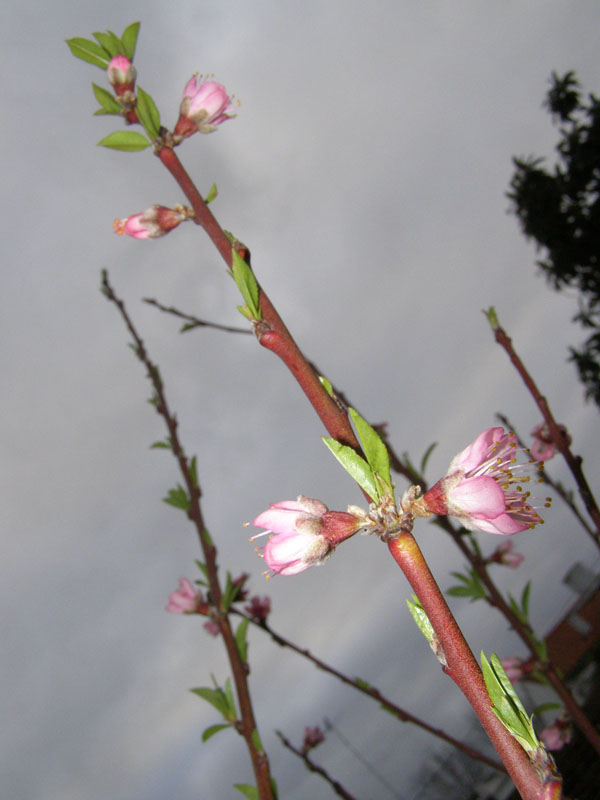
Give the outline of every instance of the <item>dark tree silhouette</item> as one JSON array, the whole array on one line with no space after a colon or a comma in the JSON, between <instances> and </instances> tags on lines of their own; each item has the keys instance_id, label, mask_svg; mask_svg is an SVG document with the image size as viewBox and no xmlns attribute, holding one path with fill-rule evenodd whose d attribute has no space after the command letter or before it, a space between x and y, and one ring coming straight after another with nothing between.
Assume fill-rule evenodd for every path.
<instances>
[{"instance_id":1,"label":"dark tree silhouette","mask_svg":"<svg viewBox=\"0 0 600 800\"><path fill-rule=\"evenodd\" d=\"M538 263L553 288L559 291L570 286L578 290L579 311L574 318L589 334L581 349L570 348L570 360L574 361L585 390L586 399L592 399L600 408L600 101L591 93L586 102L582 100L579 83L572 71L562 76L552 73L551 86L544 103L560 133L556 163L547 170L543 157L513 158L515 169L508 195L526 237L534 239L543 256Z\"/></svg>"}]
</instances>

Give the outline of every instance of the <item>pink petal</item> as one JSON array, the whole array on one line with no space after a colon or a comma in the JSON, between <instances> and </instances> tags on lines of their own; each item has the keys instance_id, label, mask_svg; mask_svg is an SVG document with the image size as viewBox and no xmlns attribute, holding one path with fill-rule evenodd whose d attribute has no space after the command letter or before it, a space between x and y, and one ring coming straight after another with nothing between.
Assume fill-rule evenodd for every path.
<instances>
[{"instance_id":1,"label":"pink petal","mask_svg":"<svg viewBox=\"0 0 600 800\"><path fill-rule=\"evenodd\" d=\"M296 531L295 524L299 515L304 512L296 510L292 510L272 508L261 513L252 523L255 527L263 527L277 534L286 535L293 535Z\"/></svg>"},{"instance_id":2,"label":"pink petal","mask_svg":"<svg viewBox=\"0 0 600 800\"><path fill-rule=\"evenodd\" d=\"M504 493L499 485L493 478L486 476L479 476L471 478L465 478L449 491L448 504L465 514L473 517L477 520L484 519L494 519L504 512L506 508Z\"/></svg>"},{"instance_id":3,"label":"pink petal","mask_svg":"<svg viewBox=\"0 0 600 800\"><path fill-rule=\"evenodd\" d=\"M495 427L486 430L479 435L473 442L452 460L448 473L449 474L456 471L468 472L474 469L489 457L489 448L501 439L504 434L504 429L501 427Z\"/></svg>"}]
</instances>

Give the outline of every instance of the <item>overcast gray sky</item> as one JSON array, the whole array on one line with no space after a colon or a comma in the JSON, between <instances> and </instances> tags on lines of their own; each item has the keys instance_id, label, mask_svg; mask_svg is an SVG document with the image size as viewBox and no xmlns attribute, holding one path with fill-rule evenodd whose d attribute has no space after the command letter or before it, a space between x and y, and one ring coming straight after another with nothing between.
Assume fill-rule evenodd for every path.
<instances>
[{"instance_id":1,"label":"overcast gray sky","mask_svg":"<svg viewBox=\"0 0 600 800\"><path fill-rule=\"evenodd\" d=\"M178 336L178 323L139 302L146 295L221 323L239 324L236 290L201 231L189 224L158 242L139 242L112 235L112 221L158 202L171 205L183 200L175 184L151 153L121 154L94 146L119 121L95 116L90 81L105 85L101 71L72 58L63 40L143 21L136 57L139 83L154 96L166 125L174 125L182 87L194 71L211 72L242 100L238 118L210 136L194 136L179 155L203 192L215 181L220 193L213 207L222 224L250 246L257 275L304 350L371 421L387 421L394 446L418 459L432 441L440 442L429 464L431 480L502 410L526 433L539 421L535 408L490 333L480 309L493 305L561 421L567 424L595 489L599 464L598 412L585 404L565 349L580 338L571 322L576 298L552 293L534 269L535 251L522 237L505 199L513 155L551 154L556 135L541 104L551 71L576 70L586 90L599 92L598 39L600 13L596 2L361 2L349 0L190 2L14 2L4 5L1 39L4 282L2 319L4 539L1 590L3 621L1 768L7 798L147 800L238 797L231 784L253 780L242 742L228 730L203 745L200 732L218 720L210 707L186 691L228 674L220 642L205 635L199 619L168 616L163 605L182 574L194 579L198 544L184 516L160 502L179 477L168 453L147 449L165 434L147 399L150 393L117 314L98 292L100 270L107 267L160 367L189 453L197 453L204 512L226 570L250 572L252 591L272 596L272 624L337 667L372 682L411 712L459 736L476 737L467 705L446 679L405 610L408 585L378 541L355 536L323 567L267 584L242 524L275 501L305 493L339 509L362 498L322 445L320 423L282 366L251 338L204 331ZM394 720L253 632L250 638L251 680L259 721L283 798L295 800L332 793L281 748L272 731L278 726L299 743L305 725L319 724L325 713L397 791L395 795L356 762L334 734L314 755L359 798L413 797L420 767L439 744ZM516 593L533 578L533 619L542 631L550 628L574 598L560 580L576 559L598 568L597 553L556 502L545 526L514 540L527 559L521 570L497 572L502 587ZM505 622L461 601L451 603L475 651L523 654ZM448 587L461 558L438 530L421 521L415 532L442 587ZM552 463L548 470L571 485L563 466ZM499 544L481 536L484 551Z\"/></svg>"}]
</instances>

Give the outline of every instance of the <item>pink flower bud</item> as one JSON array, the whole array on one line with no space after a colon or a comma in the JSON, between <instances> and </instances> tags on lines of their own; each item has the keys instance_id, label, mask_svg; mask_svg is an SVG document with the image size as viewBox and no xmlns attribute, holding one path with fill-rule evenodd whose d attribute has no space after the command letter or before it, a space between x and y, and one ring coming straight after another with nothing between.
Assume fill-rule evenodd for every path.
<instances>
[{"instance_id":1,"label":"pink flower bud","mask_svg":"<svg viewBox=\"0 0 600 800\"><path fill-rule=\"evenodd\" d=\"M519 553L512 552L513 546L514 544L512 540L506 540L501 543L491 555L486 559L486 563L495 563L502 564L511 568L517 568L524 560L525 556Z\"/></svg>"},{"instance_id":2,"label":"pink flower bud","mask_svg":"<svg viewBox=\"0 0 600 800\"><path fill-rule=\"evenodd\" d=\"M539 673L541 666L539 662L533 657L525 660L515 657L510 657L501 659L501 663L510 681L514 683L522 680L537 683L540 679Z\"/></svg>"},{"instance_id":3,"label":"pink flower bud","mask_svg":"<svg viewBox=\"0 0 600 800\"><path fill-rule=\"evenodd\" d=\"M249 604L244 607L244 609L254 620L261 622L266 620L271 610L271 602L268 596L261 598L258 596L253 596L251 599Z\"/></svg>"},{"instance_id":4,"label":"pink flower bud","mask_svg":"<svg viewBox=\"0 0 600 800\"><path fill-rule=\"evenodd\" d=\"M214 620L210 619L204 623L204 627L207 632L211 635L215 637L219 635L220 629L217 623Z\"/></svg>"},{"instance_id":5,"label":"pink flower bud","mask_svg":"<svg viewBox=\"0 0 600 800\"><path fill-rule=\"evenodd\" d=\"M540 737L548 750L558 750L571 741L573 737L573 729L568 714L564 711L560 716L556 718L552 724L544 728L540 733Z\"/></svg>"},{"instance_id":6,"label":"pink flower bud","mask_svg":"<svg viewBox=\"0 0 600 800\"><path fill-rule=\"evenodd\" d=\"M270 505L269 509L261 513L253 522L253 526L268 528L265 532L252 537L251 541L266 534L274 534L262 549L262 555L272 574L294 575L314 565L322 564L340 542L350 537L365 525L365 519L348 512L330 511L322 502L300 495L296 501L284 501Z\"/></svg>"},{"instance_id":7,"label":"pink flower bud","mask_svg":"<svg viewBox=\"0 0 600 800\"><path fill-rule=\"evenodd\" d=\"M124 219L114 219L113 228L118 235L125 234L137 239L158 238L168 233L175 228L183 221L193 215L192 211L181 206L177 206L173 209L158 205L153 205L143 212L136 214Z\"/></svg>"},{"instance_id":8,"label":"pink flower bud","mask_svg":"<svg viewBox=\"0 0 600 800\"><path fill-rule=\"evenodd\" d=\"M228 95L223 85L195 74L185 86L180 107L180 116L174 130L174 135L185 138L196 132L205 133L213 132L221 124L237 115L230 113L236 106Z\"/></svg>"},{"instance_id":9,"label":"pink flower bud","mask_svg":"<svg viewBox=\"0 0 600 800\"><path fill-rule=\"evenodd\" d=\"M419 501L428 512L456 516L465 529L504 535L509 535L534 527L543 521L533 507L527 503L531 492L523 490L522 485L531 480L532 464L517 464L518 443L514 434L505 432L500 426L485 431L470 445L453 459L445 477L436 483ZM544 505L549 506L550 501L547 497Z\"/></svg>"},{"instance_id":10,"label":"pink flower bud","mask_svg":"<svg viewBox=\"0 0 600 800\"><path fill-rule=\"evenodd\" d=\"M556 447L554 442L548 425L544 422L536 426L531 432L531 436L534 437L530 450L532 455L536 461L546 461L553 457L556 453ZM561 434L568 444L572 441L564 425L558 425Z\"/></svg>"},{"instance_id":11,"label":"pink flower bud","mask_svg":"<svg viewBox=\"0 0 600 800\"><path fill-rule=\"evenodd\" d=\"M314 727L306 727L305 730L302 749L302 753L306 754L310 750L314 748L325 740L325 736L320 727L316 726Z\"/></svg>"},{"instance_id":12,"label":"pink flower bud","mask_svg":"<svg viewBox=\"0 0 600 800\"><path fill-rule=\"evenodd\" d=\"M107 69L107 76L108 80L113 87L117 96L121 96L127 92L133 92L136 78L136 70L132 63L123 55L117 55L110 60Z\"/></svg>"},{"instance_id":13,"label":"pink flower bud","mask_svg":"<svg viewBox=\"0 0 600 800\"><path fill-rule=\"evenodd\" d=\"M169 596L166 610L171 613L184 614L197 613L199 604L202 600L202 594L197 592L189 580L182 576L179 582L179 589L173 592Z\"/></svg>"}]
</instances>

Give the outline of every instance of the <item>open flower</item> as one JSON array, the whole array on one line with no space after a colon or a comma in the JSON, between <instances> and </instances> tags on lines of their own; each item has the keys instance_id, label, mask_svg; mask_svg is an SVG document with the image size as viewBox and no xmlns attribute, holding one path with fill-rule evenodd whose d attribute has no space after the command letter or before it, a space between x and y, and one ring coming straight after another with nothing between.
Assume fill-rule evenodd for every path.
<instances>
[{"instance_id":1,"label":"open flower","mask_svg":"<svg viewBox=\"0 0 600 800\"><path fill-rule=\"evenodd\" d=\"M195 589L190 581L186 578L182 577L179 582L179 589L173 592L169 596L166 610L171 613L184 614L197 613L199 604L202 600L201 594Z\"/></svg>"},{"instance_id":2,"label":"open flower","mask_svg":"<svg viewBox=\"0 0 600 800\"><path fill-rule=\"evenodd\" d=\"M236 116L230 112L236 107L223 85L195 73L185 86L180 107L180 115L174 130L174 135L185 138L196 132L207 133L215 131L220 124Z\"/></svg>"},{"instance_id":3,"label":"open flower","mask_svg":"<svg viewBox=\"0 0 600 800\"><path fill-rule=\"evenodd\" d=\"M512 540L507 540L500 543L500 544L490 556L486 559L486 563L495 563L502 564L511 568L518 568L523 561L525 557L523 554L512 552L514 543Z\"/></svg>"},{"instance_id":4,"label":"open flower","mask_svg":"<svg viewBox=\"0 0 600 800\"><path fill-rule=\"evenodd\" d=\"M144 211L124 219L115 219L113 223L114 232L121 236L125 234L137 239L158 238L168 233L193 214L192 210L179 205L174 208L170 208L155 204Z\"/></svg>"},{"instance_id":5,"label":"open flower","mask_svg":"<svg viewBox=\"0 0 600 800\"><path fill-rule=\"evenodd\" d=\"M530 481L531 464L517 464L518 443L515 434L505 432L502 427L493 427L481 433L475 441L453 459L446 475L417 501L428 513L456 516L466 529L504 535L509 535L531 528L543 521L534 508L527 502L531 492L523 490L522 485ZM546 507L551 502L546 498Z\"/></svg>"},{"instance_id":6,"label":"open flower","mask_svg":"<svg viewBox=\"0 0 600 800\"><path fill-rule=\"evenodd\" d=\"M264 546L261 554L272 574L294 575L314 565L322 564L340 542L350 537L365 525L365 519L352 513L328 510L327 506L319 501L300 495L296 501L283 501L273 504L253 521L253 526L268 528L264 532L253 537L251 541L268 534L273 534Z\"/></svg>"}]
</instances>

